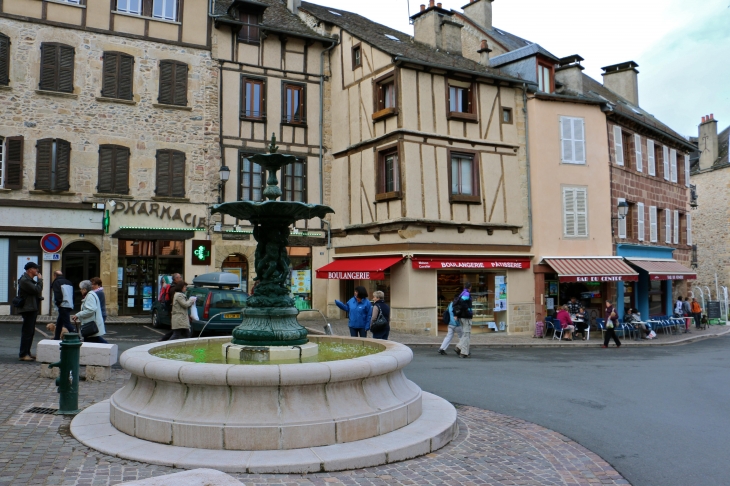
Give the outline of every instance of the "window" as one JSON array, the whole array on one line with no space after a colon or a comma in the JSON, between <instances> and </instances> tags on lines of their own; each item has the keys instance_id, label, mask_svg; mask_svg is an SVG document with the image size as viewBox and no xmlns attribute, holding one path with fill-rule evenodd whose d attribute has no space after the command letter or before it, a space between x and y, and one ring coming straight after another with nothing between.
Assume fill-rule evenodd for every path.
<instances>
[{"instance_id":1,"label":"window","mask_svg":"<svg viewBox=\"0 0 730 486\"><path fill-rule=\"evenodd\" d=\"M686 219L686 243L687 245L692 246L693 244L692 235L691 218L691 214L687 213L685 217Z\"/></svg>"},{"instance_id":2,"label":"window","mask_svg":"<svg viewBox=\"0 0 730 486\"><path fill-rule=\"evenodd\" d=\"M263 198L262 193L265 186L265 175L260 165L253 163L247 154L239 154L240 179L239 200L246 201L261 201Z\"/></svg>"},{"instance_id":3,"label":"window","mask_svg":"<svg viewBox=\"0 0 730 486\"><path fill-rule=\"evenodd\" d=\"M637 213L637 237L638 241L644 241L645 237L645 208L644 203L636 203Z\"/></svg>"},{"instance_id":4,"label":"window","mask_svg":"<svg viewBox=\"0 0 730 486\"><path fill-rule=\"evenodd\" d=\"M688 154L684 154L684 171L685 185L686 187L690 187L690 157Z\"/></svg>"},{"instance_id":5,"label":"window","mask_svg":"<svg viewBox=\"0 0 730 486\"><path fill-rule=\"evenodd\" d=\"M538 72L538 89L543 92L550 93L554 92L553 73L553 66L544 63L538 62L537 68Z\"/></svg>"},{"instance_id":6,"label":"window","mask_svg":"<svg viewBox=\"0 0 730 486\"><path fill-rule=\"evenodd\" d=\"M561 134L562 156L562 162L572 164L586 164L585 149L585 140L584 121L582 118L560 117Z\"/></svg>"},{"instance_id":7,"label":"window","mask_svg":"<svg viewBox=\"0 0 730 486\"><path fill-rule=\"evenodd\" d=\"M449 111L452 113L457 113L472 114L472 104L471 95L472 89L468 83L459 83L459 85L452 85L450 82L449 87Z\"/></svg>"},{"instance_id":8,"label":"window","mask_svg":"<svg viewBox=\"0 0 730 486\"><path fill-rule=\"evenodd\" d=\"M664 179L668 181L670 180L670 167L669 154L669 150L667 146L662 146L662 153L663 171Z\"/></svg>"},{"instance_id":9,"label":"window","mask_svg":"<svg viewBox=\"0 0 730 486\"><path fill-rule=\"evenodd\" d=\"M141 0L117 0L117 11L131 14L140 15L142 14L142 4Z\"/></svg>"},{"instance_id":10,"label":"window","mask_svg":"<svg viewBox=\"0 0 730 486\"><path fill-rule=\"evenodd\" d=\"M680 223L679 218L680 218L678 210L675 210L674 213L673 241L674 245L679 244L679 227Z\"/></svg>"},{"instance_id":11,"label":"window","mask_svg":"<svg viewBox=\"0 0 730 486\"><path fill-rule=\"evenodd\" d=\"M129 193L129 186L128 182L129 174L129 165L130 151L127 147L112 145L101 145L99 151L99 167L97 191L103 194L116 194L125 195Z\"/></svg>"},{"instance_id":12,"label":"window","mask_svg":"<svg viewBox=\"0 0 730 486\"><path fill-rule=\"evenodd\" d=\"M588 229L587 192L587 188L567 187L563 187L564 215L564 237L588 237Z\"/></svg>"},{"instance_id":13,"label":"window","mask_svg":"<svg viewBox=\"0 0 730 486\"><path fill-rule=\"evenodd\" d=\"M617 126L613 126L614 146L614 155L616 164L620 166L624 166L624 160L623 137L621 127Z\"/></svg>"},{"instance_id":14,"label":"window","mask_svg":"<svg viewBox=\"0 0 730 486\"><path fill-rule=\"evenodd\" d=\"M636 170L639 172L643 172L643 158L642 149L641 136L635 133L634 138L634 145L636 160Z\"/></svg>"},{"instance_id":15,"label":"window","mask_svg":"<svg viewBox=\"0 0 730 486\"><path fill-rule=\"evenodd\" d=\"M451 192L451 202L468 202L477 203L481 202L479 195L479 172L478 167L479 161L475 154L451 152L450 156L451 162L450 180Z\"/></svg>"},{"instance_id":16,"label":"window","mask_svg":"<svg viewBox=\"0 0 730 486\"><path fill-rule=\"evenodd\" d=\"M169 60L160 61L160 69L159 90L158 103L170 105L187 106L187 86L188 68L187 64L181 62Z\"/></svg>"},{"instance_id":17,"label":"window","mask_svg":"<svg viewBox=\"0 0 730 486\"><path fill-rule=\"evenodd\" d=\"M70 143L64 140L56 139L45 139L38 141L36 146L37 152L35 189L39 190L54 191L67 191L70 187L69 179L70 171Z\"/></svg>"},{"instance_id":18,"label":"window","mask_svg":"<svg viewBox=\"0 0 730 486\"><path fill-rule=\"evenodd\" d=\"M284 123L295 124L302 124L306 123L305 114L305 87L300 85L286 84L284 86L284 112L283 117Z\"/></svg>"},{"instance_id":19,"label":"window","mask_svg":"<svg viewBox=\"0 0 730 486\"><path fill-rule=\"evenodd\" d=\"M650 222L650 242L655 243L658 241L658 215L656 206L650 206L649 210Z\"/></svg>"},{"instance_id":20,"label":"window","mask_svg":"<svg viewBox=\"0 0 730 486\"><path fill-rule=\"evenodd\" d=\"M282 168L282 200L287 201L306 202L306 165L304 161L297 161Z\"/></svg>"},{"instance_id":21,"label":"window","mask_svg":"<svg viewBox=\"0 0 730 486\"><path fill-rule=\"evenodd\" d=\"M622 131L622 138L623 160L626 167L630 166L632 146L631 148L631 139L632 139L631 135Z\"/></svg>"},{"instance_id":22,"label":"window","mask_svg":"<svg viewBox=\"0 0 730 486\"><path fill-rule=\"evenodd\" d=\"M132 100L133 96L133 80L134 58L129 55L117 52L105 52L103 62L102 95L104 97L128 100Z\"/></svg>"},{"instance_id":23,"label":"window","mask_svg":"<svg viewBox=\"0 0 730 486\"><path fill-rule=\"evenodd\" d=\"M384 150L378 153L378 159L377 188L376 200L383 200L400 196L400 161L398 147Z\"/></svg>"},{"instance_id":24,"label":"window","mask_svg":"<svg viewBox=\"0 0 730 486\"><path fill-rule=\"evenodd\" d=\"M503 124L513 124L513 115L512 108L502 108L502 120L501 120Z\"/></svg>"},{"instance_id":25,"label":"window","mask_svg":"<svg viewBox=\"0 0 730 486\"><path fill-rule=\"evenodd\" d=\"M629 223L631 215L631 211L629 207L629 210L626 215L623 219L619 218L618 221L618 237L621 239L627 239L627 228L630 227L628 223ZM618 202L626 202L625 198L618 198ZM617 215L618 218L618 212Z\"/></svg>"},{"instance_id":26,"label":"window","mask_svg":"<svg viewBox=\"0 0 730 486\"><path fill-rule=\"evenodd\" d=\"M354 70L362 66L362 53L361 44L359 43L352 47L352 69Z\"/></svg>"},{"instance_id":27,"label":"window","mask_svg":"<svg viewBox=\"0 0 730 486\"><path fill-rule=\"evenodd\" d=\"M177 0L153 0L152 16L156 18L173 21L177 20Z\"/></svg>"},{"instance_id":28,"label":"window","mask_svg":"<svg viewBox=\"0 0 730 486\"><path fill-rule=\"evenodd\" d=\"M185 198L185 167L186 157L183 152L172 150L158 150L156 157L156 195L159 197L168 197Z\"/></svg>"},{"instance_id":29,"label":"window","mask_svg":"<svg viewBox=\"0 0 730 486\"><path fill-rule=\"evenodd\" d=\"M9 74L10 52L10 38L0 33L0 84L5 86L9 85Z\"/></svg>"},{"instance_id":30,"label":"window","mask_svg":"<svg viewBox=\"0 0 730 486\"><path fill-rule=\"evenodd\" d=\"M265 85L263 80L242 78L242 87L241 118L254 119L260 120L265 118Z\"/></svg>"},{"instance_id":31,"label":"window","mask_svg":"<svg viewBox=\"0 0 730 486\"><path fill-rule=\"evenodd\" d=\"M670 170L671 182L675 183L678 181L677 158L677 153L675 149L670 149Z\"/></svg>"},{"instance_id":32,"label":"window","mask_svg":"<svg viewBox=\"0 0 730 486\"><path fill-rule=\"evenodd\" d=\"M647 162L648 168L648 172L650 176L656 176L656 158L655 145L653 140L647 140L647 156L648 158Z\"/></svg>"},{"instance_id":33,"label":"window","mask_svg":"<svg viewBox=\"0 0 730 486\"><path fill-rule=\"evenodd\" d=\"M72 93L73 91L74 63L74 56L75 52L73 47L52 43L43 43L41 47L40 88L42 90Z\"/></svg>"},{"instance_id":34,"label":"window","mask_svg":"<svg viewBox=\"0 0 730 486\"><path fill-rule=\"evenodd\" d=\"M672 224L671 211L668 209L664 209L665 229L665 243L671 244L672 240L671 235L672 237Z\"/></svg>"},{"instance_id":35,"label":"window","mask_svg":"<svg viewBox=\"0 0 730 486\"><path fill-rule=\"evenodd\" d=\"M4 139L0 137L0 188L9 189L22 189L23 163L23 136L17 136L15 137L8 137Z\"/></svg>"},{"instance_id":36,"label":"window","mask_svg":"<svg viewBox=\"0 0 730 486\"><path fill-rule=\"evenodd\" d=\"M244 24L239 31L238 36L239 41L252 44L260 44L260 33L259 29L260 17L258 12L242 10L239 13L239 20Z\"/></svg>"}]
</instances>

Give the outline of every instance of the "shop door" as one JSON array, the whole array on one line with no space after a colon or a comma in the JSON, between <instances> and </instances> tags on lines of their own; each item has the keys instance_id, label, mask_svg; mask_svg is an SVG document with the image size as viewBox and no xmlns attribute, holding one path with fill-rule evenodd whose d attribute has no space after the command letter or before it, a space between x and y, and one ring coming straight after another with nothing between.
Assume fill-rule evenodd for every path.
<instances>
[{"instance_id":1,"label":"shop door","mask_svg":"<svg viewBox=\"0 0 730 486\"><path fill-rule=\"evenodd\" d=\"M79 287L80 282L96 277L100 277L100 252L94 245L84 242L78 242L70 245L63 251L62 260L62 270L66 279L72 282L74 290L74 311L79 311L81 307L81 301L82 299ZM109 285L109 281L105 284Z\"/></svg>"},{"instance_id":2,"label":"shop door","mask_svg":"<svg viewBox=\"0 0 730 486\"><path fill-rule=\"evenodd\" d=\"M10 239L10 251L11 255L10 262L13 268L10 269L10 275L14 276L13 286L9 288L13 298L17 293L17 284L19 279L25 272L24 268L27 263L31 261L41 266L42 262L40 244L40 239ZM17 314L16 309L12 307L12 313ZM47 279L51 276L43 276ZM9 300L13 299L9 295Z\"/></svg>"}]
</instances>

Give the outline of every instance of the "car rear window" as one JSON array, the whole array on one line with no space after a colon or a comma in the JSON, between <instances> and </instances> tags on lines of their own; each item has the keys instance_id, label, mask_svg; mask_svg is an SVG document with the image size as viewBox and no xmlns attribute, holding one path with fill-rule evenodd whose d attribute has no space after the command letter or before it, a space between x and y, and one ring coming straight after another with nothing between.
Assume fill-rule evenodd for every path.
<instances>
[{"instance_id":1,"label":"car rear window","mask_svg":"<svg viewBox=\"0 0 730 486\"><path fill-rule=\"evenodd\" d=\"M213 291L211 306L215 308L224 309L237 309L245 307L247 297L243 292L223 291Z\"/></svg>"}]
</instances>

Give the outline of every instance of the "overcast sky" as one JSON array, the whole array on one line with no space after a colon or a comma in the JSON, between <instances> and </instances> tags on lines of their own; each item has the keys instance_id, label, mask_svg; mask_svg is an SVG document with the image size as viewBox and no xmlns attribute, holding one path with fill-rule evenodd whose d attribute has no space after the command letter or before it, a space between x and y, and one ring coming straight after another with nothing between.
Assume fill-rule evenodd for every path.
<instances>
[{"instance_id":1,"label":"overcast sky","mask_svg":"<svg viewBox=\"0 0 730 486\"><path fill-rule=\"evenodd\" d=\"M714 114L721 130L730 125L730 0L608 0L494 0L494 26L541 45L559 58L578 53L584 58L585 73L602 82L600 67L631 60L639 64L639 86L641 106L678 132L687 135L697 136L697 127L703 115ZM373 20L413 35L413 30L408 21L408 0L309 0L319 4L356 12ZM441 0L444 8L459 10L469 0ZM411 15L418 11L423 0L410 0Z\"/></svg>"}]
</instances>

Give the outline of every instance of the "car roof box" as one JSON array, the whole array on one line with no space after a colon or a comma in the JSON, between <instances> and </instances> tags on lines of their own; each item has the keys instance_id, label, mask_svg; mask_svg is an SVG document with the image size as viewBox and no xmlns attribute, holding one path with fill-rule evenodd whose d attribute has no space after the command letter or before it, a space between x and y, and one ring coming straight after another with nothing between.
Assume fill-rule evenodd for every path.
<instances>
[{"instance_id":1,"label":"car roof box","mask_svg":"<svg viewBox=\"0 0 730 486\"><path fill-rule=\"evenodd\" d=\"M238 276L234 274L225 272L215 272L213 273L199 275L193 279L193 284L196 286L240 286L240 280Z\"/></svg>"}]
</instances>

